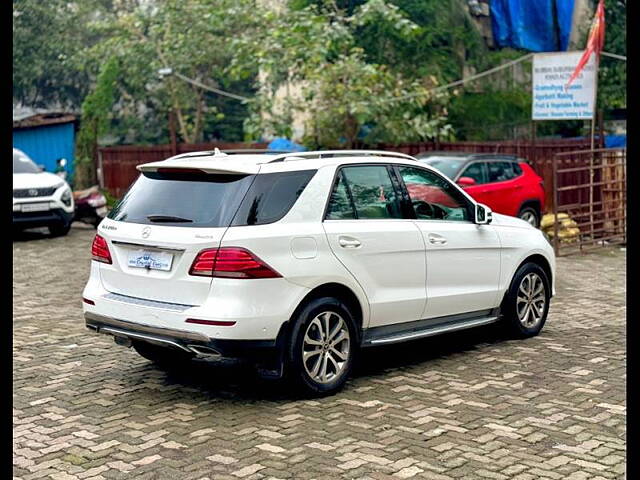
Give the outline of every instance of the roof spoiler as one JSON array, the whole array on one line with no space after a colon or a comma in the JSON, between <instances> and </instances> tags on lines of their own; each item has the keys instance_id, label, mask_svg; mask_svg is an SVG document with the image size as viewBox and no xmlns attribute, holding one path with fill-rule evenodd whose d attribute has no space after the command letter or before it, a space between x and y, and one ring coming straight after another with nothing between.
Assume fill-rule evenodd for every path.
<instances>
[{"instance_id":1,"label":"roof spoiler","mask_svg":"<svg viewBox=\"0 0 640 480\"><path fill-rule=\"evenodd\" d=\"M185 159L175 159L148 163L139 165L135 168L141 172L157 172L163 170L170 170L178 172L200 172L208 174L224 174L247 175L258 174L261 165L248 163L223 161L198 165L196 162Z\"/></svg>"}]
</instances>

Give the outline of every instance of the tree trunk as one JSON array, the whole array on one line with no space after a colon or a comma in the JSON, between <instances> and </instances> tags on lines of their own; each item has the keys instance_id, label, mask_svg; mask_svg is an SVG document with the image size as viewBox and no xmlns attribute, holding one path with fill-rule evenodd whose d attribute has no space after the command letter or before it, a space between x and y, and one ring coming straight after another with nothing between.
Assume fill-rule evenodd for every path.
<instances>
[{"instance_id":1,"label":"tree trunk","mask_svg":"<svg viewBox=\"0 0 640 480\"><path fill-rule=\"evenodd\" d=\"M359 128L359 125L357 120L352 114L348 113L345 120L345 136L347 141L346 146L347 149L352 149L357 136Z\"/></svg>"}]
</instances>

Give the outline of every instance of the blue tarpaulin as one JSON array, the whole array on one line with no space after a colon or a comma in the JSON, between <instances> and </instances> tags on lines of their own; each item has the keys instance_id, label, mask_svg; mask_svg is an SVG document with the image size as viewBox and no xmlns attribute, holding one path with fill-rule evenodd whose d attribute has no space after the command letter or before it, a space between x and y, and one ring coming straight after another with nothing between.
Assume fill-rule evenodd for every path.
<instances>
[{"instance_id":1,"label":"blue tarpaulin","mask_svg":"<svg viewBox=\"0 0 640 480\"><path fill-rule=\"evenodd\" d=\"M626 148L626 135L605 135L605 148Z\"/></svg>"},{"instance_id":2,"label":"blue tarpaulin","mask_svg":"<svg viewBox=\"0 0 640 480\"><path fill-rule=\"evenodd\" d=\"M490 4L494 41L498 47L508 47L539 52L566 51L568 47L571 32L574 4L574 0L491 0Z\"/></svg>"},{"instance_id":3,"label":"blue tarpaulin","mask_svg":"<svg viewBox=\"0 0 640 480\"><path fill-rule=\"evenodd\" d=\"M285 138L278 137L274 139L268 144L267 149L270 150L293 152L305 151L306 149L305 147Z\"/></svg>"},{"instance_id":4,"label":"blue tarpaulin","mask_svg":"<svg viewBox=\"0 0 640 480\"><path fill-rule=\"evenodd\" d=\"M626 148L626 143L627 135L604 135L604 148ZM581 136L583 137L574 137L573 140L585 140L591 137L587 137ZM598 142L599 140L599 135L595 135L595 141ZM566 140L571 140L570 138Z\"/></svg>"}]
</instances>

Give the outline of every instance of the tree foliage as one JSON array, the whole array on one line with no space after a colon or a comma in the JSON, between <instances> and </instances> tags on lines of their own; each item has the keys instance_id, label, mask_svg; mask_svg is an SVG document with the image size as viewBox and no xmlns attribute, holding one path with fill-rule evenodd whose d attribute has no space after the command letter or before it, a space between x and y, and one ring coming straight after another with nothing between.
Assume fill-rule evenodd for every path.
<instances>
[{"instance_id":1,"label":"tree foliage","mask_svg":"<svg viewBox=\"0 0 640 480\"><path fill-rule=\"evenodd\" d=\"M193 143L204 140L204 126L214 124L224 118L224 114L211 99L203 88L187 83L173 75L162 78L157 74L160 69L167 68L204 84L237 91L247 84L245 79L232 80L225 73L225 68L234 53L230 48L230 38L247 23L249 2L228 0L168 0L156 3L133 2L126 8L122 7L110 13L104 20L95 23L93 28L101 32L103 40L84 54L89 63L109 55L118 58L122 72L120 87L123 93L120 108L124 117L144 118L149 112L155 112L161 119L166 119L170 110L176 113L179 135L184 142Z\"/></svg>"},{"instance_id":2,"label":"tree foliage","mask_svg":"<svg viewBox=\"0 0 640 480\"><path fill-rule=\"evenodd\" d=\"M260 22L268 26L260 36L244 35L236 39L237 50L244 53L235 58L230 71L241 72L246 69L245 59L255 59L260 71L258 82L259 92L254 101L253 113L247 124L247 132L251 135L264 130L276 135L291 135L291 120L296 112L305 115L305 142L311 146L352 146L357 142L423 140L448 133L441 109L435 107L436 100L441 100L442 95L435 96L427 91L438 83L434 75L423 78L405 75L402 70L385 63L372 62L363 47L359 45L358 31L380 22L397 36L409 39L420 28L396 7L381 0L371 0L353 9L352 15L331 2L280 12L264 11Z\"/></svg>"},{"instance_id":3,"label":"tree foliage","mask_svg":"<svg viewBox=\"0 0 640 480\"><path fill-rule=\"evenodd\" d=\"M293 136L295 117L304 119L307 143L311 146L351 145L387 141L395 143L449 136L478 139L499 136L501 128L529 121L524 83L518 93L512 85L496 85L493 78L460 90L458 95L432 92L433 88L461 78L471 70L482 71L523 54L510 49L489 50L468 11L467 0L284 0L276 3L251 0L14 0L13 102L36 107L57 106L77 111L95 84L107 58L114 58L119 71L114 86L115 103L104 131L117 143L167 143L169 111L176 115L180 141L260 139L264 134ZM600 70L599 105L608 108L626 106L626 63L603 57ZM607 28L605 51L626 55L626 1L612 0L606 4ZM253 98L246 103L214 94L172 75L159 77L158 70L166 67L204 84Z\"/></svg>"},{"instance_id":4,"label":"tree foliage","mask_svg":"<svg viewBox=\"0 0 640 480\"><path fill-rule=\"evenodd\" d=\"M626 62L607 57L602 57L600 65L598 92L598 108L626 108ZM605 17L606 29L604 51L620 55L626 56L626 0L611 0L606 2Z\"/></svg>"},{"instance_id":5,"label":"tree foliage","mask_svg":"<svg viewBox=\"0 0 640 480\"><path fill-rule=\"evenodd\" d=\"M95 161L97 157L98 138L106 133L109 123L111 109L116 99L116 85L120 72L116 58L109 58L103 66L98 76L95 89L84 99L82 106L81 127L78 133L77 142L76 175L76 185L80 187L88 187L96 182Z\"/></svg>"},{"instance_id":6,"label":"tree foliage","mask_svg":"<svg viewBox=\"0 0 640 480\"><path fill-rule=\"evenodd\" d=\"M73 110L78 108L91 86L91 75L78 64L78 51L97 41L87 26L99 11L109 5L109 0L85 0L81 1L61 0L13 0L13 102L33 107L49 107L55 105Z\"/></svg>"}]
</instances>

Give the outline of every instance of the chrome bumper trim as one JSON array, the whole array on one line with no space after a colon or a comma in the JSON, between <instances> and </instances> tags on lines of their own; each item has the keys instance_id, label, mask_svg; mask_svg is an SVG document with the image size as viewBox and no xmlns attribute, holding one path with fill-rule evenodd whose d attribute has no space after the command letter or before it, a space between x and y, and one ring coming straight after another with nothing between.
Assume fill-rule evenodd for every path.
<instances>
[{"instance_id":1,"label":"chrome bumper trim","mask_svg":"<svg viewBox=\"0 0 640 480\"><path fill-rule=\"evenodd\" d=\"M132 339L137 339L147 341L154 343L158 343L165 345L171 346L190 353L194 353L189 349L176 342L160 337L149 335L141 334L109 327L100 327L97 333L113 334L111 335L124 337Z\"/></svg>"},{"instance_id":2,"label":"chrome bumper trim","mask_svg":"<svg viewBox=\"0 0 640 480\"><path fill-rule=\"evenodd\" d=\"M122 330L142 335L147 334L147 335L165 337L187 341L204 342L208 343L211 339L204 334L175 329L171 329L162 327L157 327L144 324L131 322L101 315L85 311L84 315L87 327L100 333L105 330L109 329Z\"/></svg>"}]
</instances>

